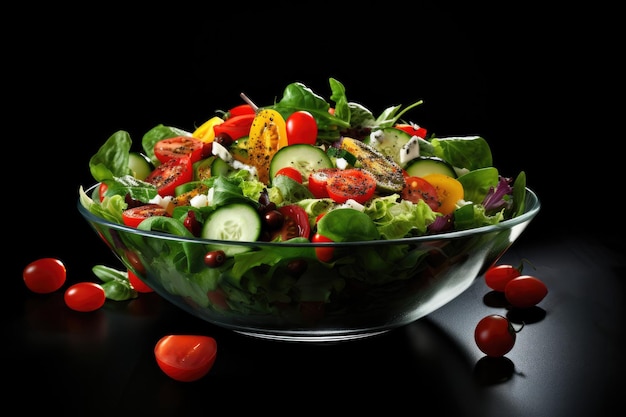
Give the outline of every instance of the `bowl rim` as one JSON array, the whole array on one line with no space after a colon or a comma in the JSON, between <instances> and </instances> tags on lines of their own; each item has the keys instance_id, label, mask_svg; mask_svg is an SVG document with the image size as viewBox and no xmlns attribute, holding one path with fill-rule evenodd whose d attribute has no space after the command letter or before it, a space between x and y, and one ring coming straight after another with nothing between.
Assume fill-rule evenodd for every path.
<instances>
[{"instance_id":1,"label":"bowl rim","mask_svg":"<svg viewBox=\"0 0 626 417\"><path fill-rule=\"evenodd\" d=\"M276 242L254 241L229 241L199 238L198 237L190 238L157 231L146 231L121 224L111 222L90 212L87 208L83 206L79 197L77 205L78 210L85 219L109 228L141 236L161 239L178 242L212 245L225 245L267 247L340 247L369 246L407 244L416 244L441 240L447 240L485 234L508 229L531 220L537 215L541 208L541 202L535 192L530 187L525 187L526 195L524 212L518 216L501 222L497 224L462 230L406 238L382 240L336 242ZM100 183L96 183L83 191L89 195Z\"/></svg>"}]
</instances>

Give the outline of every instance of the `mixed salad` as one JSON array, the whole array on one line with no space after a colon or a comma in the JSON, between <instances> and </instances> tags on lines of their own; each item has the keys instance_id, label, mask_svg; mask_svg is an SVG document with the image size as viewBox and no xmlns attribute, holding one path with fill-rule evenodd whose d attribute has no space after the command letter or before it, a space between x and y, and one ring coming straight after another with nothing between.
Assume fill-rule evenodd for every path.
<instances>
[{"instance_id":1,"label":"mixed salad","mask_svg":"<svg viewBox=\"0 0 626 417\"><path fill-rule=\"evenodd\" d=\"M439 137L405 118L409 111L422 104L420 100L408 106L391 106L376 117L363 105L349 101L342 83L330 77L331 98L327 100L300 82L287 85L280 100L260 107L242 93L242 104L216 113L204 123L190 131L158 124L142 136L141 151L135 151L128 131L116 131L90 159L89 168L97 184L90 193L80 186L80 204L94 215L116 224L191 238L208 239L204 253L186 253L191 249L184 246L185 260L164 258L175 250L155 250L151 262L162 260L166 267L183 276L167 290L191 298L197 304L210 305L207 294L221 286L238 302L238 308L267 311L275 300L314 299L325 303L341 286L329 277L324 296L305 294L303 287L294 292L295 282L263 292L278 265L294 259L311 257L328 265L341 265L340 275L359 278L362 268L378 269L377 283L405 279L415 272L421 255L408 246L389 249L398 253L385 260L366 251L358 262L343 261L331 245L312 248L301 247L314 242L390 241L493 225L524 213L527 180L523 171L514 178L502 176L493 164L491 151L485 139L479 136ZM251 245L243 242L279 242L295 244L282 253L268 246L251 255ZM241 242L234 245L219 244L215 241ZM380 259L380 265L372 265L373 259ZM269 266L260 273L258 265Z\"/></svg>"},{"instance_id":2,"label":"mixed salad","mask_svg":"<svg viewBox=\"0 0 626 417\"><path fill-rule=\"evenodd\" d=\"M342 83L330 78L333 105L301 83L288 84L281 100L269 106L257 107L250 102L222 112L191 132L164 125L155 126L142 137L142 153L131 151L132 143L128 132L119 131L112 135L90 160L90 171L99 185L99 197L93 199L80 189L82 204L93 213L110 221L137 227L144 219L162 216L159 222L151 218L150 227L173 231L186 230L196 237L230 240L286 240L296 237L314 238L316 233L333 241L395 239L491 225L516 216L524 210L525 176L522 171L515 179L501 176L493 164L489 146L481 136L428 138L426 129L402 120L404 113L422 103L417 102L403 109L399 106L390 107L377 117L361 104L349 102ZM283 224L299 223L299 236L285 233L268 212L282 211ZM178 222L181 227L163 227L163 222ZM362 225L355 230L345 228L345 224ZM308 226L300 221L305 212ZM335 212L339 207L352 210Z\"/></svg>"}]
</instances>

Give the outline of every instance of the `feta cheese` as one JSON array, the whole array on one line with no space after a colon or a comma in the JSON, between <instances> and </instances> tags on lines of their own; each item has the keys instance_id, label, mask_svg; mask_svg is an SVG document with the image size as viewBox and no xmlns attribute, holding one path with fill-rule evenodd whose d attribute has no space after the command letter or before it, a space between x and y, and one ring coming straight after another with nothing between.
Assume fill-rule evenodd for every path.
<instances>
[{"instance_id":1,"label":"feta cheese","mask_svg":"<svg viewBox=\"0 0 626 417\"><path fill-rule=\"evenodd\" d=\"M411 160L416 158L420 156L419 137L414 135L411 138L400 150L399 156L400 164L404 165Z\"/></svg>"}]
</instances>

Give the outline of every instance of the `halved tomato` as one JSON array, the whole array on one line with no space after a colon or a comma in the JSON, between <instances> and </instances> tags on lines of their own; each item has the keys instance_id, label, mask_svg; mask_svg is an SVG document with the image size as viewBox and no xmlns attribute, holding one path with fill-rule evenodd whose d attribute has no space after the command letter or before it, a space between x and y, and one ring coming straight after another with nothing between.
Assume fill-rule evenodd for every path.
<instances>
[{"instance_id":1,"label":"halved tomato","mask_svg":"<svg viewBox=\"0 0 626 417\"><path fill-rule=\"evenodd\" d=\"M363 204L373 196L376 189L376 181L374 177L366 171L356 168L340 170L330 177L326 185L328 196L338 203L344 203L348 200L351 199Z\"/></svg>"},{"instance_id":2,"label":"halved tomato","mask_svg":"<svg viewBox=\"0 0 626 417\"><path fill-rule=\"evenodd\" d=\"M175 196L175 188L180 185L188 182L193 179L193 165L189 157L181 157L171 159L155 168L145 179L145 182L155 185L160 196Z\"/></svg>"},{"instance_id":3,"label":"halved tomato","mask_svg":"<svg viewBox=\"0 0 626 417\"><path fill-rule=\"evenodd\" d=\"M327 198L329 197L327 188L326 187L328 180L338 172L341 171L337 168L323 168L318 170L311 172L308 179L308 187L309 191L313 194L315 198Z\"/></svg>"},{"instance_id":4,"label":"halved tomato","mask_svg":"<svg viewBox=\"0 0 626 417\"><path fill-rule=\"evenodd\" d=\"M302 175L297 169L291 166L285 166L277 171L275 176L283 175L289 177L295 181L301 184L302 184L303 180Z\"/></svg>"},{"instance_id":5,"label":"halved tomato","mask_svg":"<svg viewBox=\"0 0 626 417\"><path fill-rule=\"evenodd\" d=\"M141 222L147 218L157 216L170 216L170 215L165 208L157 204L147 204L144 205L127 209L122 212L122 219L125 225L136 228Z\"/></svg>"},{"instance_id":6,"label":"halved tomato","mask_svg":"<svg viewBox=\"0 0 626 417\"><path fill-rule=\"evenodd\" d=\"M439 202L439 208L435 210L445 215L453 213L455 211L457 202L464 198L464 189L462 183L456 179L443 174L434 173L426 175L422 178L432 184L436 191Z\"/></svg>"},{"instance_id":7,"label":"halved tomato","mask_svg":"<svg viewBox=\"0 0 626 417\"><path fill-rule=\"evenodd\" d=\"M272 232L271 240L279 239L281 241L285 241L297 237L302 237L309 238L311 231L310 225L306 211L301 206L295 205L288 205L280 207L277 210L281 212L284 218L282 226L278 229Z\"/></svg>"},{"instance_id":8,"label":"halved tomato","mask_svg":"<svg viewBox=\"0 0 626 417\"><path fill-rule=\"evenodd\" d=\"M433 211L437 211L440 207L441 204L438 198L438 194L436 188L422 177L412 176L406 178L404 187L401 194L402 199L416 203L421 200L427 203Z\"/></svg>"},{"instance_id":9,"label":"halved tomato","mask_svg":"<svg viewBox=\"0 0 626 417\"><path fill-rule=\"evenodd\" d=\"M201 159L203 155L204 144L200 139L184 136L175 137L164 139L157 142L154 147L154 154L161 163L164 163L173 158L188 157L191 161L193 163Z\"/></svg>"}]
</instances>

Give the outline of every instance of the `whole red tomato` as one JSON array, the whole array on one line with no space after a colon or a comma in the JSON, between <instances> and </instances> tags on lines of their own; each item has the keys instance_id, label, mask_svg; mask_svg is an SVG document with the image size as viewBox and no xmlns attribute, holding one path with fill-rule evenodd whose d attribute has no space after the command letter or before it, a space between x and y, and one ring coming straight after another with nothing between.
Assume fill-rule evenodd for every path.
<instances>
[{"instance_id":1,"label":"whole red tomato","mask_svg":"<svg viewBox=\"0 0 626 417\"><path fill-rule=\"evenodd\" d=\"M30 263L23 269L23 280L28 289L36 293L50 293L56 291L62 287L66 280L66 270L65 266L60 260L52 258L41 258Z\"/></svg>"},{"instance_id":2,"label":"whole red tomato","mask_svg":"<svg viewBox=\"0 0 626 417\"><path fill-rule=\"evenodd\" d=\"M154 352L157 363L161 370L167 375L173 379L183 382L190 382L198 380L207 374L212 367L215 361L217 353L217 343L215 339L209 336L195 335L169 335L161 338L155 346Z\"/></svg>"},{"instance_id":3,"label":"whole red tomato","mask_svg":"<svg viewBox=\"0 0 626 417\"><path fill-rule=\"evenodd\" d=\"M298 144L307 144L314 145L317 140L318 128L316 120L310 112L304 111L296 111L287 118L286 123L287 140L289 145Z\"/></svg>"},{"instance_id":4,"label":"whole red tomato","mask_svg":"<svg viewBox=\"0 0 626 417\"><path fill-rule=\"evenodd\" d=\"M489 357L502 357L512 349L516 340L516 331L506 317L494 314L485 317L479 321L475 329L474 335L475 341L479 349Z\"/></svg>"}]
</instances>

